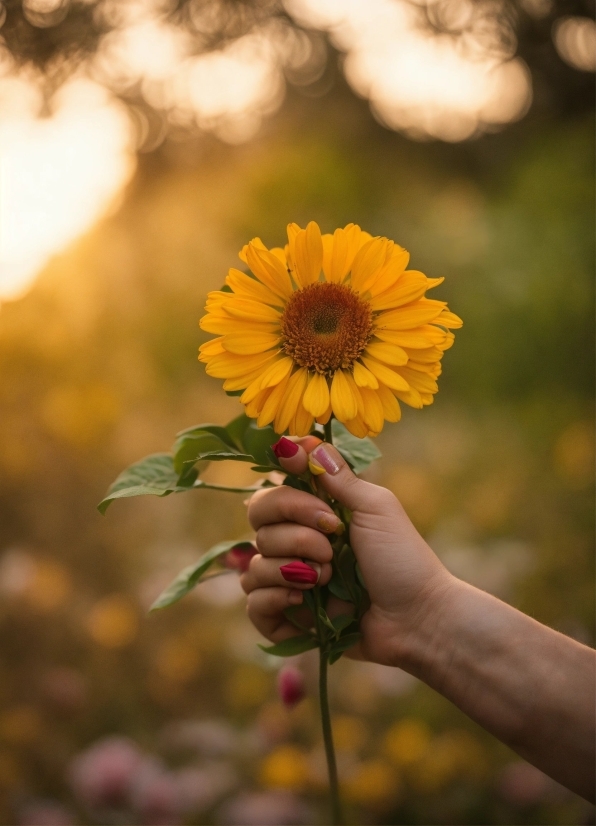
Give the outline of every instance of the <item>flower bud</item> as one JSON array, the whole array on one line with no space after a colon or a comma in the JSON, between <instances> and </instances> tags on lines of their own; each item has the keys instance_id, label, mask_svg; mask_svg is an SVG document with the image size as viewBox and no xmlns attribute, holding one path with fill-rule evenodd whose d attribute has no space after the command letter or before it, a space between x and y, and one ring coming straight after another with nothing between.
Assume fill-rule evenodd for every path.
<instances>
[{"instance_id":1,"label":"flower bud","mask_svg":"<svg viewBox=\"0 0 596 826\"><path fill-rule=\"evenodd\" d=\"M224 558L224 564L226 568L237 570L242 573L247 571L252 558L257 552L255 546L250 542L239 542L228 552Z\"/></svg>"},{"instance_id":2,"label":"flower bud","mask_svg":"<svg viewBox=\"0 0 596 826\"><path fill-rule=\"evenodd\" d=\"M291 708L300 702L305 697L306 693L303 674L300 670L292 666L287 665L282 667L278 673L277 683L278 693L282 701L286 707Z\"/></svg>"}]
</instances>

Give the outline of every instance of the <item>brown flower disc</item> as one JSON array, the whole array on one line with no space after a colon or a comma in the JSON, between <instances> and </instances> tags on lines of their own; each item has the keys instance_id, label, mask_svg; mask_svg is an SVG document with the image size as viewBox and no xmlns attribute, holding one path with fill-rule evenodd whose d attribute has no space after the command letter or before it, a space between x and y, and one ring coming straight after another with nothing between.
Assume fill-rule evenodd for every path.
<instances>
[{"instance_id":1,"label":"brown flower disc","mask_svg":"<svg viewBox=\"0 0 596 826\"><path fill-rule=\"evenodd\" d=\"M372 311L368 302L363 301L349 286L325 282L318 282L294 292L286 305L281 321L284 351L299 365L331 376L337 369L350 367L363 351L372 333Z\"/></svg>"}]
</instances>

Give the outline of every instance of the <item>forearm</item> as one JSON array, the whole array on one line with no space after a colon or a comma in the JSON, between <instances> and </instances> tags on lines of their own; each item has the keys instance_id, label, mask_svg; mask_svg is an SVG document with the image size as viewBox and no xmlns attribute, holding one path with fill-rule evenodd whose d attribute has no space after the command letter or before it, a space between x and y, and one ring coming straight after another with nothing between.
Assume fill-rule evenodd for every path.
<instances>
[{"instance_id":1,"label":"forearm","mask_svg":"<svg viewBox=\"0 0 596 826\"><path fill-rule=\"evenodd\" d=\"M557 780L588 799L594 799L594 769L596 656L594 651L544 626L490 595L451 577L435 610L427 612L408 637L400 653L400 664L453 702L469 716L526 759Z\"/></svg>"}]
</instances>

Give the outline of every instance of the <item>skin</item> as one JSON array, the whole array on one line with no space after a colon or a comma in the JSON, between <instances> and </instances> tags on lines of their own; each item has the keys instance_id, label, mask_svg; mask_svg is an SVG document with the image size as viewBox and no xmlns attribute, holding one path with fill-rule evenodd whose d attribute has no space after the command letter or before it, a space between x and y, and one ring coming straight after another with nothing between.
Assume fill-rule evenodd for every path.
<instances>
[{"instance_id":1,"label":"skin","mask_svg":"<svg viewBox=\"0 0 596 826\"><path fill-rule=\"evenodd\" d=\"M590 801L594 802L596 722L595 716L596 654L593 650L541 624L499 600L451 575L414 527L396 497L387 490L357 478L333 446L323 446L340 469L334 474L327 472L315 477L320 488L353 511L350 538L371 598L371 607L361 620L362 642L349 653L354 657L404 669L437 690L488 731L546 774ZM330 507L315 496L285 486L261 491L251 497L247 517L256 532L257 553L241 580L251 621L266 638L275 643L300 633L283 615L285 607L302 604L303 590L314 586L290 584L281 577L280 566L300 558L319 570L322 585L331 577L331 548L328 538L337 521ZM320 443L314 436L296 440L301 446L295 457L280 460L284 469L298 474L306 471L308 456ZM331 615L346 612L339 601L328 607Z\"/></svg>"}]
</instances>

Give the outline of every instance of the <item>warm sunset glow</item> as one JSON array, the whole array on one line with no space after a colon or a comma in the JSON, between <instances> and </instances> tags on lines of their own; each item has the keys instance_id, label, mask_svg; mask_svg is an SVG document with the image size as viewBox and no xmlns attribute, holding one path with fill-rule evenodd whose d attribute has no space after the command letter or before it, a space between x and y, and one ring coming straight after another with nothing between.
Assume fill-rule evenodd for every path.
<instances>
[{"instance_id":1,"label":"warm sunset glow","mask_svg":"<svg viewBox=\"0 0 596 826\"><path fill-rule=\"evenodd\" d=\"M31 110L7 112L0 125L0 298L16 297L24 291L49 258L90 227L104 213L134 170L134 157L131 152L128 123L125 113L112 102L100 86L78 80L65 87L57 98L55 115L46 119L36 118Z\"/></svg>"},{"instance_id":2,"label":"warm sunset glow","mask_svg":"<svg viewBox=\"0 0 596 826\"><path fill-rule=\"evenodd\" d=\"M531 87L527 67L521 59L501 60L486 54L466 55L449 37L433 36L420 29L416 5L399 0L298 0L286 0L286 8L302 23L329 31L333 43L346 54L345 71L348 81L357 93L369 99L373 110L379 119L388 126L416 138L430 137L448 141L461 141L491 126L509 122L524 116L531 100ZM466 0L461 0L458 13L465 16L469 11Z\"/></svg>"}]
</instances>

